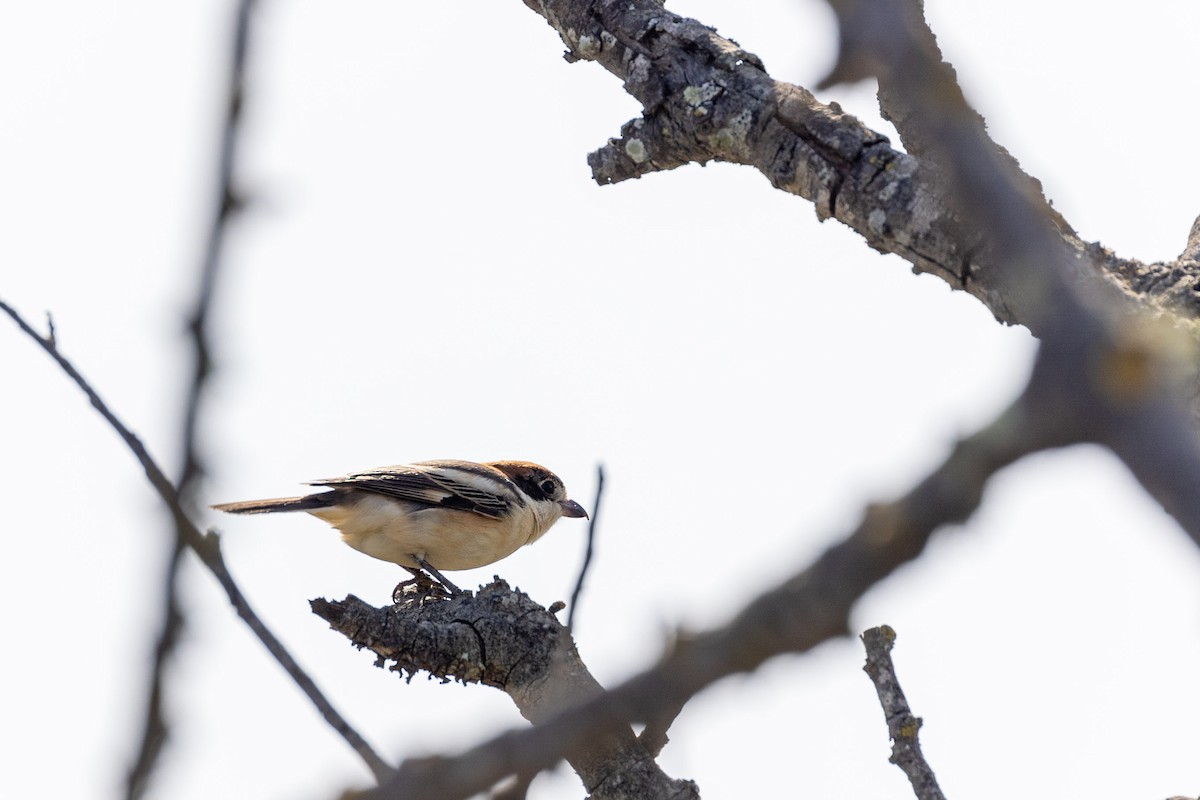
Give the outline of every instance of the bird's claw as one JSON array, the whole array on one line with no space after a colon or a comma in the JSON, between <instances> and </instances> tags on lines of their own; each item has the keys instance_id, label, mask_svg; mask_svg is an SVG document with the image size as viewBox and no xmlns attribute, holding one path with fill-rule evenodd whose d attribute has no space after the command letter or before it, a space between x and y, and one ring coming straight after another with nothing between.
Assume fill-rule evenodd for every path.
<instances>
[{"instance_id":1,"label":"bird's claw","mask_svg":"<svg viewBox=\"0 0 1200 800\"><path fill-rule=\"evenodd\" d=\"M424 605L425 602L435 600L448 600L453 596L445 587L434 581L427 575L422 574L401 582L394 588L392 596L393 602L398 605L409 605L415 603L419 606Z\"/></svg>"}]
</instances>

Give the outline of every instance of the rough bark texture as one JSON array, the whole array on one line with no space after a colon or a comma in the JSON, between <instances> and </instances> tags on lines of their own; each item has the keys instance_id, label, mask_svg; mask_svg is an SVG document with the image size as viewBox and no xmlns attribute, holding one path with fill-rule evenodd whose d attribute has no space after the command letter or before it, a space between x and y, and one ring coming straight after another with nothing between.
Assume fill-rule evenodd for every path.
<instances>
[{"instance_id":1,"label":"rough bark texture","mask_svg":"<svg viewBox=\"0 0 1200 800\"><path fill-rule=\"evenodd\" d=\"M591 59L622 80L625 89L643 105L643 116L623 125L621 135L588 157L596 181L610 184L694 162L725 161L755 167L776 187L812 201L821 220L833 217L855 230L876 251L896 254L910 262L916 271L933 274L980 299L1003 322L1028 326L1038 335L1036 320L1019 301L1000 290L992 281L997 265L978 234L963 227L930 165L891 147L887 139L835 105L819 103L806 89L772 79L756 56L697 21L672 14L654 0L597 0L524 0L553 26L568 47L567 60ZM1200 327L1200 270L1192 253L1169 263L1145 263L1119 258L1100 244L1085 243L1058 217L1059 233L1082 261L1143 306L1159 313L1165 311L1192 327ZM912 152L924 152L919 141L909 141L900 109L888 107ZM1030 189L1040 193L1040 185L1029 177Z\"/></svg>"},{"instance_id":2,"label":"rough bark texture","mask_svg":"<svg viewBox=\"0 0 1200 800\"><path fill-rule=\"evenodd\" d=\"M921 749L918 735L923 722L913 714L899 682L890 654L896 638L896 632L887 625L870 629L862 634L861 638L867 651L867 658L864 670L875 685L893 743L891 761L904 771L918 800L946 800Z\"/></svg>"},{"instance_id":3,"label":"rough bark texture","mask_svg":"<svg viewBox=\"0 0 1200 800\"><path fill-rule=\"evenodd\" d=\"M581 661L569 633L550 612L498 578L473 596L463 594L450 600L376 608L351 595L342 601L312 600L312 610L361 649L369 649L379 657L375 664L410 678L422 670L439 679L483 684L505 690L525 718L537 725L567 709L603 695L603 689ZM609 726L603 736L565 755L595 800L633 800L637 798L698 798L698 790L692 781L673 780L662 772L628 725Z\"/></svg>"}]
</instances>

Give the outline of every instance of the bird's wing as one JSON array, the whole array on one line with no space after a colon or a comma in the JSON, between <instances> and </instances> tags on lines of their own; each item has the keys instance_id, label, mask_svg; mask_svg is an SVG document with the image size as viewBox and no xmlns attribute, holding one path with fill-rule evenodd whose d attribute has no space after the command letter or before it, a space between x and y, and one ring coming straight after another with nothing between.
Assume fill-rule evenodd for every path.
<instances>
[{"instance_id":1,"label":"bird's wing","mask_svg":"<svg viewBox=\"0 0 1200 800\"><path fill-rule=\"evenodd\" d=\"M511 480L499 470L482 464L464 461L440 460L393 466L308 483L315 486L324 486L337 489L358 489L433 507L451 508L473 512L491 518L501 518L512 506L523 506L524 502Z\"/></svg>"}]
</instances>

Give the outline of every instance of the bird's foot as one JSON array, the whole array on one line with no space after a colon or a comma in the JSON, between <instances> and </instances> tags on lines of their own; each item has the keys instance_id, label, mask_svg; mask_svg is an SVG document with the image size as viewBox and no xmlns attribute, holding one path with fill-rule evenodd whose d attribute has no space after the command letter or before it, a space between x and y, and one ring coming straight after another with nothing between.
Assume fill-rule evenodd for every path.
<instances>
[{"instance_id":1,"label":"bird's foot","mask_svg":"<svg viewBox=\"0 0 1200 800\"><path fill-rule=\"evenodd\" d=\"M427 601L451 599L452 595L446 588L425 574L419 574L412 578L401 582L393 590L392 598L394 603L398 605L407 605L415 603L421 606Z\"/></svg>"}]
</instances>

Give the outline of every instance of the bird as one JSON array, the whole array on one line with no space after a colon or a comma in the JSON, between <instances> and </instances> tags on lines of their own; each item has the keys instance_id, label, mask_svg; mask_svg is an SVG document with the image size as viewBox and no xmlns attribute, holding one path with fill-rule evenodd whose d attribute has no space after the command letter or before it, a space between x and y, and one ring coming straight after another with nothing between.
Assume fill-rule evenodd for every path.
<instances>
[{"instance_id":1,"label":"bird","mask_svg":"<svg viewBox=\"0 0 1200 800\"><path fill-rule=\"evenodd\" d=\"M489 565L538 540L561 518L588 518L584 507L569 499L561 479L545 467L528 461L506 460L479 463L461 460L429 460L351 473L341 477L305 482L328 490L300 496L219 504L210 507L233 515L304 511L339 529L345 544L367 555L400 565L415 577L398 585L392 597L397 601L411 585L425 592L439 584L451 596L463 593L440 570L464 570Z\"/></svg>"}]
</instances>

